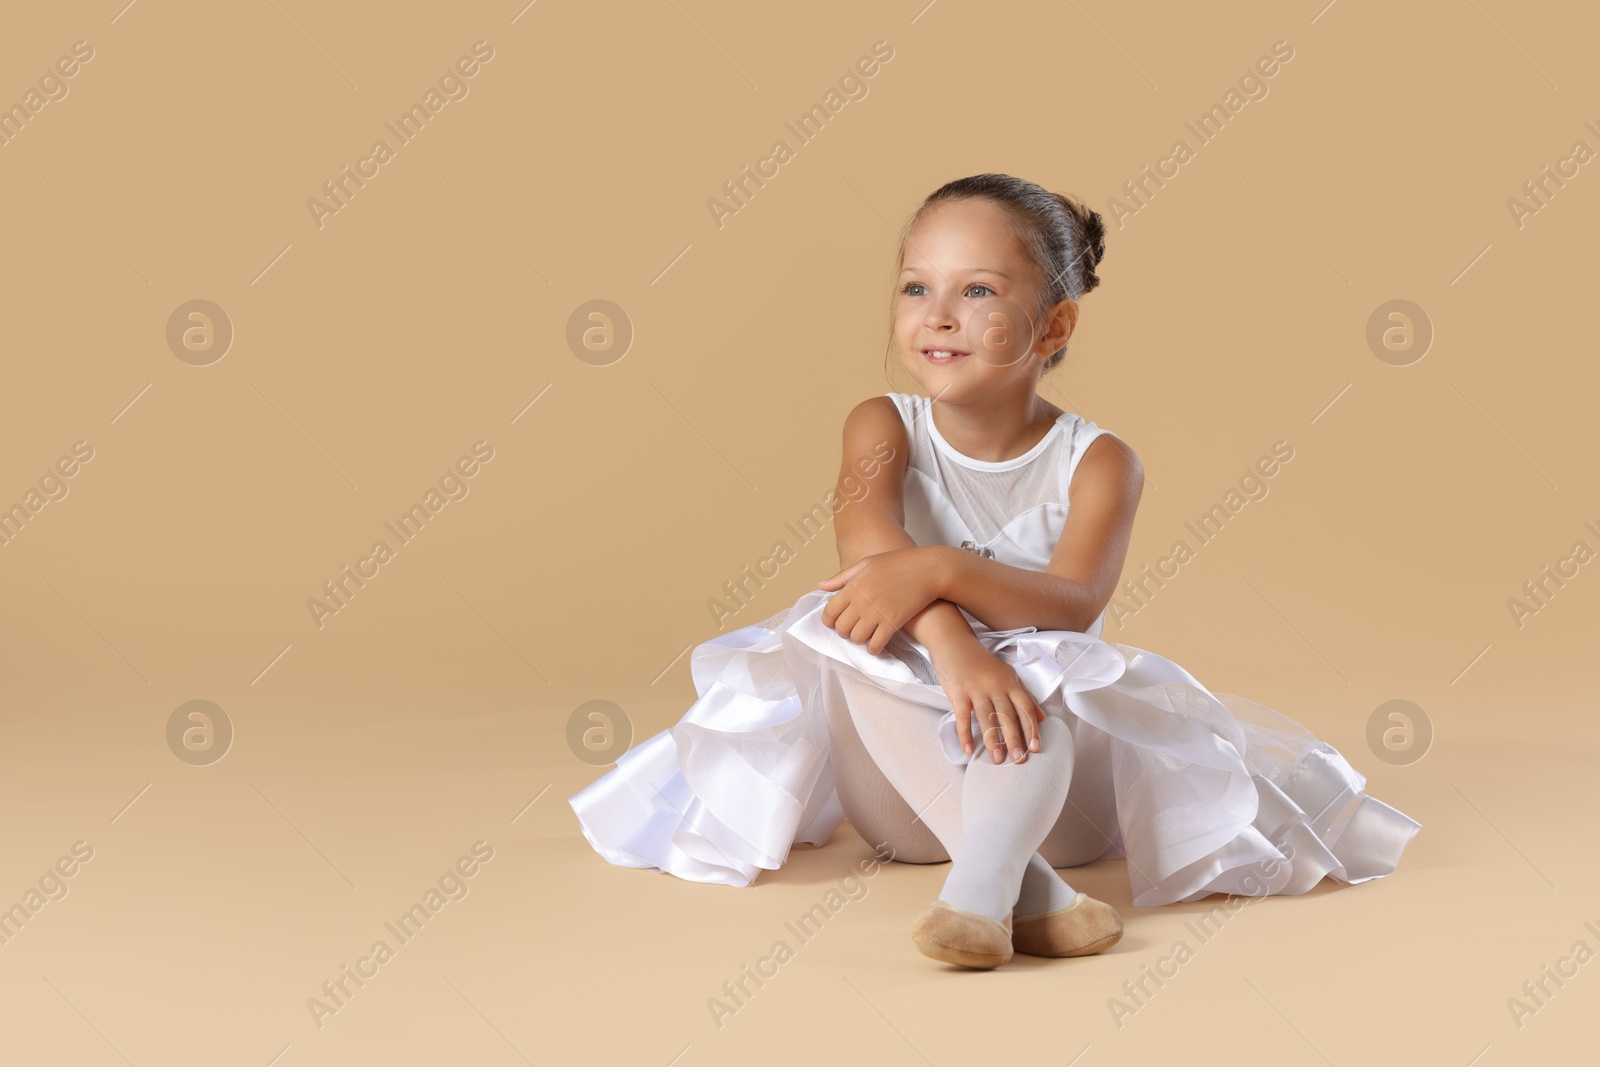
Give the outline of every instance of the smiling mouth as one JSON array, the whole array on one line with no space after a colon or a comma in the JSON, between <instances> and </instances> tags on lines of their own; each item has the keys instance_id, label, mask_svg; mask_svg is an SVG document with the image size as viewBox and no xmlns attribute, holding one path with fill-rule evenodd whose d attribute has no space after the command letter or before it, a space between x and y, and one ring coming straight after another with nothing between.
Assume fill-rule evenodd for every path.
<instances>
[{"instance_id":1,"label":"smiling mouth","mask_svg":"<svg viewBox=\"0 0 1600 1067\"><path fill-rule=\"evenodd\" d=\"M950 348L941 348L931 346L922 348L921 352L926 360L935 365L948 365L970 354L961 350Z\"/></svg>"}]
</instances>

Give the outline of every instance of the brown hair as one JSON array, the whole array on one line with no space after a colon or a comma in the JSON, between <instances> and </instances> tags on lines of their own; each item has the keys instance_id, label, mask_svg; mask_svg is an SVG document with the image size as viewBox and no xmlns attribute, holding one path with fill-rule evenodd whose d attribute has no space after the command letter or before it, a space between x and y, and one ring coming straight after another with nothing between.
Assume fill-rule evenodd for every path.
<instances>
[{"instance_id":1,"label":"brown hair","mask_svg":"<svg viewBox=\"0 0 1600 1067\"><path fill-rule=\"evenodd\" d=\"M1004 174L987 173L950 181L929 195L913 214L902 231L896 273L904 266L906 238L930 207L945 200L986 199L1000 208L1012 223L1013 231L1032 259L1041 282L1036 316L1042 316L1051 306L1066 298L1077 300L1100 284L1095 269L1103 258L1105 228L1101 215L1068 195L1050 192L1034 182ZM1065 345L1045 359L1043 370L1050 371L1065 358ZM891 299L891 335L893 326L893 303Z\"/></svg>"}]
</instances>

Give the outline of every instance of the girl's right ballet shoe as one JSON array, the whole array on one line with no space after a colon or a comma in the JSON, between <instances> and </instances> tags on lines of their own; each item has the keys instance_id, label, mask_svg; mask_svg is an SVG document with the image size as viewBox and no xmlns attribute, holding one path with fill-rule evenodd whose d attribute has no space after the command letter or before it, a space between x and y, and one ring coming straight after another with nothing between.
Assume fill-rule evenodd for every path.
<instances>
[{"instance_id":1,"label":"girl's right ballet shoe","mask_svg":"<svg viewBox=\"0 0 1600 1067\"><path fill-rule=\"evenodd\" d=\"M1111 906L1080 891L1072 904L1060 909L1020 919L1015 922L1012 938L1015 951L1030 955L1049 957L1074 957L1098 953L1114 945L1123 934L1123 922L1118 912Z\"/></svg>"},{"instance_id":2,"label":"girl's right ballet shoe","mask_svg":"<svg viewBox=\"0 0 1600 1067\"><path fill-rule=\"evenodd\" d=\"M1012 917L1009 911L1003 924L985 916L953 908L942 900L937 900L914 919L911 933L915 946L927 957L973 969L991 969L1008 961L1013 956Z\"/></svg>"}]
</instances>

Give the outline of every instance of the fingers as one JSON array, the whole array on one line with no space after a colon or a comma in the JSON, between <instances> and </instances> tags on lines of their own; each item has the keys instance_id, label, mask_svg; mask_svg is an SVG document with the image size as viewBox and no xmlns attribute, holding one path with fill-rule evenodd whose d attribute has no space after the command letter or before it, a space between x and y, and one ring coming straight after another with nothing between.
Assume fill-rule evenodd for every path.
<instances>
[{"instance_id":1,"label":"fingers","mask_svg":"<svg viewBox=\"0 0 1600 1067\"><path fill-rule=\"evenodd\" d=\"M958 736L965 754L972 757L980 735L988 757L995 764L1009 761L1016 765L1025 762L1029 754L1042 751L1043 736L1039 726L1049 716L1016 674L997 659L987 660L980 657L974 664L953 659L949 677L941 670L940 680L950 701Z\"/></svg>"},{"instance_id":2,"label":"fingers","mask_svg":"<svg viewBox=\"0 0 1600 1067\"><path fill-rule=\"evenodd\" d=\"M1001 725L1005 749L1009 751L1012 762L1020 762L1026 758L1027 750L1021 723L1023 716L1018 713L1007 696L996 698L995 708Z\"/></svg>"},{"instance_id":3,"label":"fingers","mask_svg":"<svg viewBox=\"0 0 1600 1067\"><path fill-rule=\"evenodd\" d=\"M839 613L833 623L827 623L827 613L830 608L825 607L822 616L825 624L841 636L855 643L869 646L869 652L879 654L897 631L889 628L877 617L866 615L852 604L848 604Z\"/></svg>"},{"instance_id":4,"label":"fingers","mask_svg":"<svg viewBox=\"0 0 1600 1067\"><path fill-rule=\"evenodd\" d=\"M833 610L835 604L839 602L840 598L836 597L824 608L823 621L828 627L843 637L848 637L860 614L846 601L840 608L831 621L828 620L828 612Z\"/></svg>"},{"instance_id":5,"label":"fingers","mask_svg":"<svg viewBox=\"0 0 1600 1067\"><path fill-rule=\"evenodd\" d=\"M964 713L969 719L958 723L958 732L969 731L970 715L976 714L985 725L982 734L989 757L993 763L1013 762L1025 762L1029 753L1042 751L1042 738L1037 726L1045 716L1025 690L1002 696L996 696L990 701L977 703L973 712ZM971 752L963 740L964 751Z\"/></svg>"},{"instance_id":6,"label":"fingers","mask_svg":"<svg viewBox=\"0 0 1600 1067\"><path fill-rule=\"evenodd\" d=\"M999 763L1003 762L1003 729L999 722L997 711L988 702L979 705L980 710L980 718L984 725L983 730L984 743L992 762Z\"/></svg>"},{"instance_id":7,"label":"fingers","mask_svg":"<svg viewBox=\"0 0 1600 1067\"><path fill-rule=\"evenodd\" d=\"M1026 753L1017 716L1006 697L996 696L992 701L980 706L984 708L982 718L987 722L983 735L993 763L1005 762L1008 751L1014 763L1025 757Z\"/></svg>"},{"instance_id":8,"label":"fingers","mask_svg":"<svg viewBox=\"0 0 1600 1067\"><path fill-rule=\"evenodd\" d=\"M859 643L865 638L856 636L863 624L868 621L854 599L841 594L836 596L823 609L822 617L825 624L841 636ZM831 622L827 619L830 612L836 612Z\"/></svg>"},{"instance_id":9,"label":"fingers","mask_svg":"<svg viewBox=\"0 0 1600 1067\"><path fill-rule=\"evenodd\" d=\"M818 586L825 588L841 586L863 568L865 558L837 572L831 576L819 581Z\"/></svg>"},{"instance_id":10,"label":"fingers","mask_svg":"<svg viewBox=\"0 0 1600 1067\"><path fill-rule=\"evenodd\" d=\"M1027 738L1027 747L1029 752L1038 752L1042 750L1042 740L1038 727L1048 715L1044 711L1026 690L1019 689L1012 694L1017 706L1028 710L1021 716Z\"/></svg>"},{"instance_id":11,"label":"fingers","mask_svg":"<svg viewBox=\"0 0 1600 1067\"><path fill-rule=\"evenodd\" d=\"M973 711L969 704L955 707L955 720L958 736L960 740L965 754L972 755L974 747L971 726Z\"/></svg>"},{"instance_id":12,"label":"fingers","mask_svg":"<svg viewBox=\"0 0 1600 1067\"><path fill-rule=\"evenodd\" d=\"M1017 712L1024 753L1039 751L1038 722L1033 715L1035 705L1027 693L1012 692L1011 697L1012 703Z\"/></svg>"},{"instance_id":13,"label":"fingers","mask_svg":"<svg viewBox=\"0 0 1600 1067\"><path fill-rule=\"evenodd\" d=\"M871 642L870 651L874 654L881 652L895 631L887 630L877 619L867 617L851 603L847 603L832 622L828 622L828 614L840 598L836 598L823 608L822 618L825 624L836 633L857 644L867 644Z\"/></svg>"}]
</instances>

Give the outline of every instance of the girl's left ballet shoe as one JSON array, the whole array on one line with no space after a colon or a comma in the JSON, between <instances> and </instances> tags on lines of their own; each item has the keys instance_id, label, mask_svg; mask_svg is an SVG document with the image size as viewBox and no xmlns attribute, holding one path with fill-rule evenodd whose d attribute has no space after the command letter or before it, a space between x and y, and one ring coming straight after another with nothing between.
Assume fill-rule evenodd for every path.
<instances>
[{"instance_id":1,"label":"girl's left ballet shoe","mask_svg":"<svg viewBox=\"0 0 1600 1067\"><path fill-rule=\"evenodd\" d=\"M1114 945L1123 934L1123 922L1118 912L1111 906L1080 891L1072 904L1060 909L1020 919L1014 925L1012 944L1016 951L1030 955L1049 957L1074 957L1098 953Z\"/></svg>"},{"instance_id":2,"label":"girl's left ballet shoe","mask_svg":"<svg viewBox=\"0 0 1600 1067\"><path fill-rule=\"evenodd\" d=\"M1013 955L1012 916L1009 911L1003 923L984 916L954 908L941 900L937 900L914 919L911 932L914 943L925 956L972 969L991 969L1008 961Z\"/></svg>"}]
</instances>

